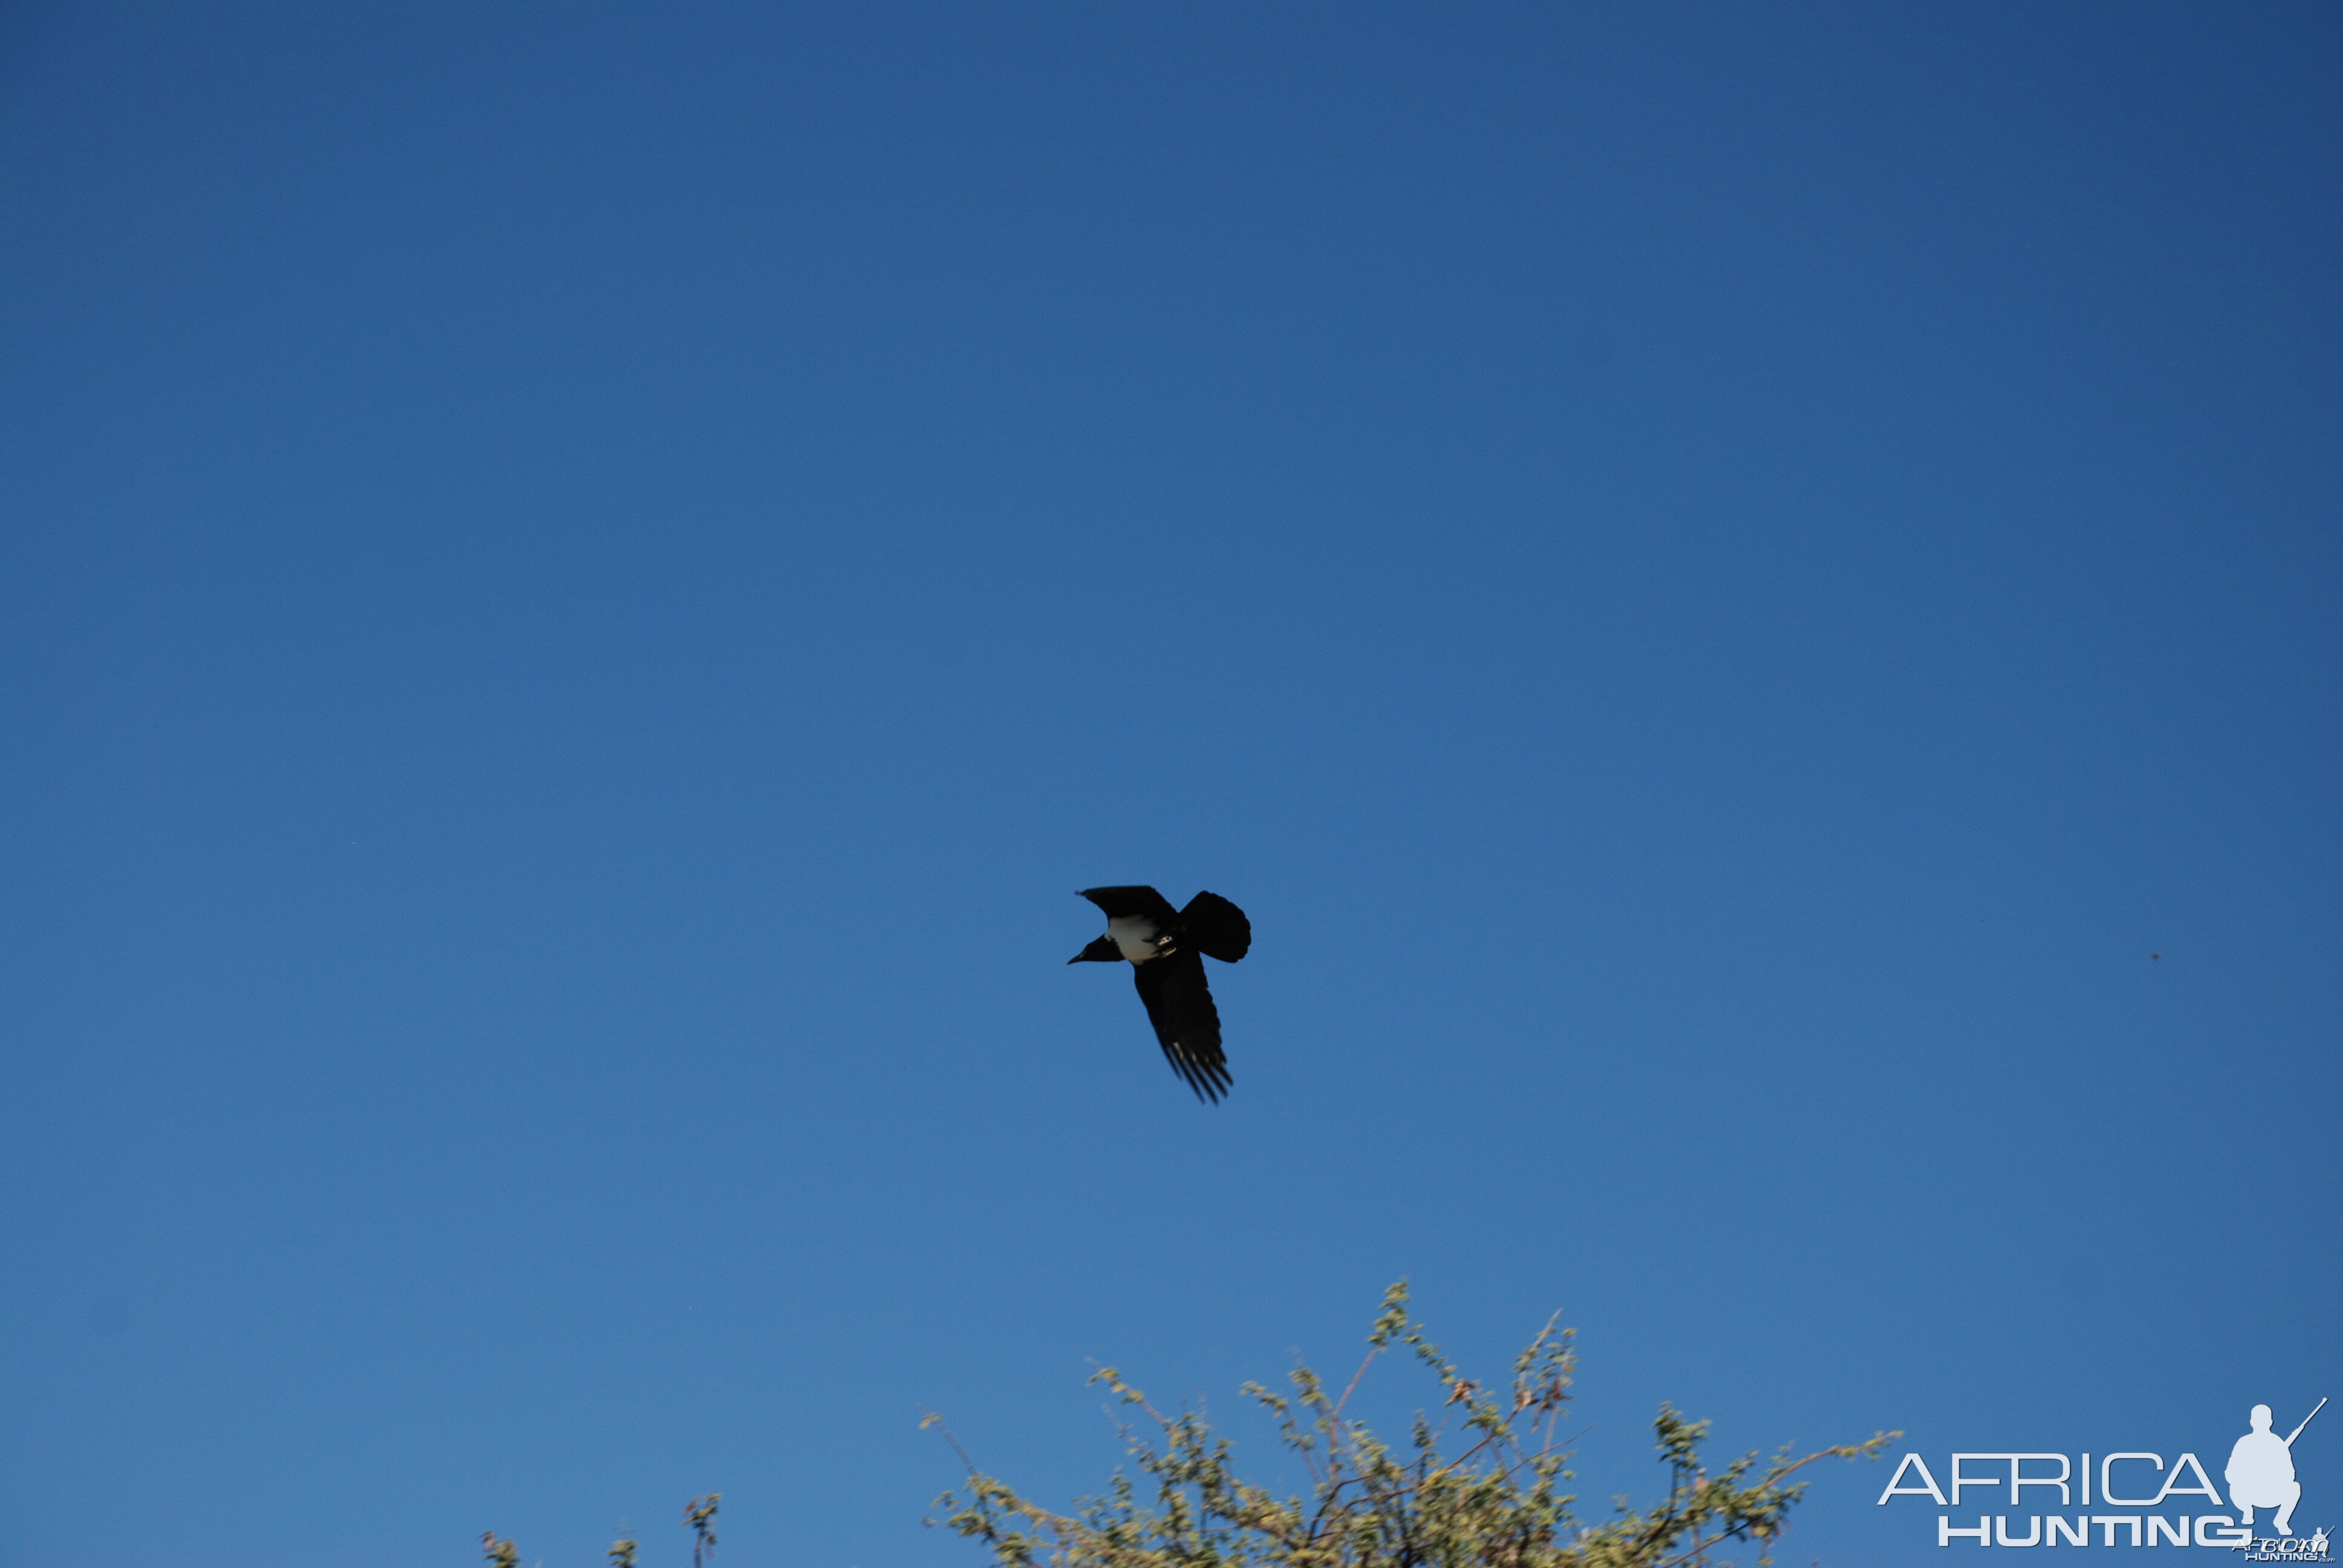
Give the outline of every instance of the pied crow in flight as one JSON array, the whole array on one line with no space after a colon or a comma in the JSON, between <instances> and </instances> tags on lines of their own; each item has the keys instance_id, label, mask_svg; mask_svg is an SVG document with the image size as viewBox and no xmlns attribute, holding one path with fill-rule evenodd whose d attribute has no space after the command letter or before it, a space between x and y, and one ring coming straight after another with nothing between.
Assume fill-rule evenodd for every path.
<instances>
[{"instance_id":1,"label":"pied crow in flight","mask_svg":"<svg viewBox=\"0 0 2343 1568\"><path fill-rule=\"evenodd\" d=\"M1201 891L1180 911L1152 887L1124 886L1087 889L1078 895L1094 903L1107 918L1108 930L1068 962L1128 960L1132 964L1137 989L1162 1049L1173 1068L1202 1100L1215 1101L1231 1088L1217 1011L1208 988L1201 956L1232 963L1244 958L1252 940L1249 920L1234 903L1208 891Z\"/></svg>"}]
</instances>

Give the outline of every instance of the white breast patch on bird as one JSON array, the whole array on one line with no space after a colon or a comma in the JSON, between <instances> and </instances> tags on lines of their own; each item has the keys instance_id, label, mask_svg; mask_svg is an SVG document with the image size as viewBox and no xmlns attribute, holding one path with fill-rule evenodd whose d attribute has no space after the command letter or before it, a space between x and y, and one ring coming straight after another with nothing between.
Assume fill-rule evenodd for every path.
<instances>
[{"instance_id":1,"label":"white breast patch on bird","mask_svg":"<svg viewBox=\"0 0 2343 1568\"><path fill-rule=\"evenodd\" d=\"M1140 917L1109 919L1108 934L1116 943L1123 957L1136 965L1158 956L1154 943L1160 929L1154 921Z\"/></svg>"}]
</instances>

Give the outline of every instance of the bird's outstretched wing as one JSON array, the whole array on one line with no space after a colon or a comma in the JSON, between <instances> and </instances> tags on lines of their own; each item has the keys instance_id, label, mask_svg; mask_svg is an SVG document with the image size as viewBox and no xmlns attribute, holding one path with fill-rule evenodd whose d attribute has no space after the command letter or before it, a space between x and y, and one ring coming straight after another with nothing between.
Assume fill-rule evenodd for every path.
<instances>
[{"instance_id":1,"label":"bird's outstretched wing","mask_svg":"<svg viewBox=\"0 0 2343 1568\"><path fill-rule=\"evenodd\" d=\"M1199 891L1179 916L1189 946L1218 960L1232 963L1241 960L1250 949L1251 924L1242 910L1226 899L1208 891Z\"/></svg>"},{"instance_id":2,"label":"bird's outstretched wing","mask_svg":"<svg viewBox=\"0 0 2343 1568\"><path fill-rule=\"evenodd\" d=\"M1165 1055L1178 1073L1203 1101L1217 1101L1232 1085L1222 1050L1220 1023L1200 957L1191 950L1133 965L1136 986Z\"/></svg>"},{"instance_id":3,"label":"bird's outstretched wing","mask_svg":"<svg viewBox=\"0 0 2343 1568\"><path fill-rule=\"evenodd\" d=\"M1168 928L1178 920L1177 913L1167 899L1150 886L1118 886L1082 890L1079 895L1100 908L1109 920L1140 918L1152 920L1161 928Z\"/></svg>"}]
</instances>

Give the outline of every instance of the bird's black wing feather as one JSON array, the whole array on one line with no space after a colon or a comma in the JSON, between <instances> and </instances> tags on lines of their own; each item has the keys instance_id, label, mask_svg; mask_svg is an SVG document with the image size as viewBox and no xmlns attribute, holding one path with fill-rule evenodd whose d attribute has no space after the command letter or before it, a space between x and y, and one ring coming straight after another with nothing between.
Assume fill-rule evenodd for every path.
<instances>
[{"instance_id":1,"label":"bird's black wing feather","mask_svg":"<svg viewBox=\"0 0 2343 1568\"><path fill-rule=\"evenodd\" d=\"M1218 960L1233 963L1242 959L1249 950L1252 933L1249 920L1234 903L1210 891L1199 891L1179 917L1189 946Z\"/></svg>"},{"instance_id":2,"label":"bird's black wing feather","mask_svg":"<svg viewBox=\"0 0 2343 1568\"><path fill-rule=\"evenodd\" d=\"M1222 1050L1220 1020L1209 990L1201 958L1192 951L1183 951L1134 965L1136 986L1167 1060L1201 1099L1216 1102L1232 1084Z\"/></svg>"},{"instance_id":3,"label":"bird's black wing feather","mask_svg":"<svg viewBox=\"0 0 2343 1568\"><path fill-rule=\"evenodd\" d=\"M1143 918L1152 920L1159 927L1168 928L1179 918L1170 901L1151 886L1118 886L1083 890L1079 895L1097 905L1109 919Z\"/></svg>"}]
</instances>

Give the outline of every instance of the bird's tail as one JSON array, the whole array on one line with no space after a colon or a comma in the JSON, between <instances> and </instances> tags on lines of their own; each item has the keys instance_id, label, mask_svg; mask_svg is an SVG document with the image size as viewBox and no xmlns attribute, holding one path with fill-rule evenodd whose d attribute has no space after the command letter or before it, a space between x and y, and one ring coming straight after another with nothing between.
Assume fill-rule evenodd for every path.
<instances>
[{"instance_id":1,"label":"bird's tail","mask_svg":"<svg viewBox=\"0 0 2343 1568\"><path fill-rule=\"evenodd\" d=\"M1199 891L1182 913L1182 921L1189 944L1196 950L1222 961L1232 963L1242 960L1250 950L1251 924L1242 910L1228 900L1208 891Z\"/></svg>"}]
</instances>

